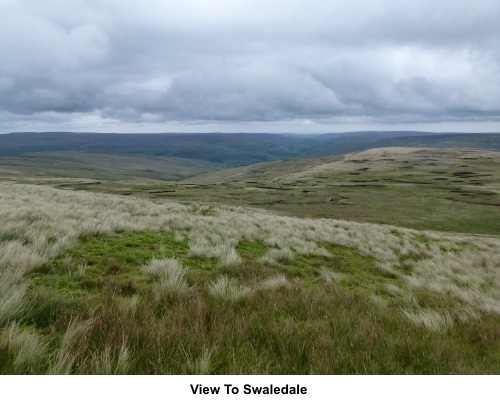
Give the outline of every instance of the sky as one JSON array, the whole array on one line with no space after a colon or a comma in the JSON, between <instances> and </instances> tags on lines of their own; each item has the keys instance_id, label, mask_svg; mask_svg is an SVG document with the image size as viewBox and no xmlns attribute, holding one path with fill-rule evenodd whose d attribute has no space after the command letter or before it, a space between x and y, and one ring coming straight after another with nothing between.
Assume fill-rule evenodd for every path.
<instances>
[{"instance_id":1,"label":"sky","mask_svg":"<svg viewBox=\"0 0 500 405\"><path fill-rule=\"evenodd\" d=\"M309 133L366 130L411 130L477 132L500 132L500 0L218 0L0 0L0 132L35 131L163 132L282 132Z\"/></svg>"}]
</instances>

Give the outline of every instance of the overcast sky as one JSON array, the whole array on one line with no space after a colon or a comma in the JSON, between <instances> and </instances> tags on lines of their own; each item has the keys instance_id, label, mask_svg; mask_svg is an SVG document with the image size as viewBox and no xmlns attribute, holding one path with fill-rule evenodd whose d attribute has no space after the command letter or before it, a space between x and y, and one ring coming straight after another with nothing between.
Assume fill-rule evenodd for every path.
<instances>
[{"instance_id":1,"label":"overcast sky","mask_svg":"<svg viewBox=\"0 0 500 405\"><path fill-rule=\"evenodd\" d=\"M500 131L500 0L140 0L0 0L0 132L35 130L192 132L207 131L337 132L347 130L409 129L447 131Z\"/></svg>"}]
</instances>

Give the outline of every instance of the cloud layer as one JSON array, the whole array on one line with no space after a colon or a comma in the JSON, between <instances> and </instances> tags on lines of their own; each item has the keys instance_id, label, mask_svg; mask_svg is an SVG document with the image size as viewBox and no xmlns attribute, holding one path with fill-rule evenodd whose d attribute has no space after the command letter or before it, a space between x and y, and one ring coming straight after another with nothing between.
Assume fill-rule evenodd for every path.
<instances>
[{"instance_id":1,"label":"cloud layer","mask_svg":"<svg viewBox=\"0 0 500 405\"><path fill-rule=\"evenodd\" d=\"M0 128L26 128L35 125L55 129L66 126L82 129L140 125L158 128L166 124L240 124L262 122L271 124L296 122L321 125L344 123L380 124L408 124L454 122L500 122L500 3L496 0L422 0L415 2L396 0L321 1L291 0L185 0L181 1L75 0L0 0Z\"/></svg>"}]
</instances>

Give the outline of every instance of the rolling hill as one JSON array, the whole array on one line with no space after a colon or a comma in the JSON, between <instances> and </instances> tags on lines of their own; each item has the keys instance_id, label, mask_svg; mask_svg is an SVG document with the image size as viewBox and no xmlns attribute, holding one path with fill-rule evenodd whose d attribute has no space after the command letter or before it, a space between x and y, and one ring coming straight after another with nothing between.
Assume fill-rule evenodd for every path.
<instances>
[{"instance_id":1,"label":"rolling hill","mask_svg":"<svg viewBox=\"0 0 500 405\"><path fill-rule=\"evenodd\" d=\"M104 154L133 155L164 157L172 157L201 160L230 167L236 167L257 163L309 156L324 156L339 155L373 148L394 146L405 147L424 147L467 148L500 150L500 134L474 134L452 133L444 134L402 131L366 131L360 132L299 136L257 133L239 133L141 134L67 133L60 132L32 133L14 133L0 135L0 156L18 156L42 152L53 152L74 151Z\"/></svg>"},{"instance_id":2,"label":"rolling hill","mask_svg":"<svg viewBox=\"0 0 500 405\"><path fill-rule=\"evenodd\" d=\"M307 154L312 152L321 142L313 139L302 139L272 134L236 134L222 133L200 134L111 134L89 133L12 133L0 135L0 156L16 156L38 152L59 151L76 151L109 154L122 154L185 158L203 160L214 163L224 164L228 166L239 166L264 161L283 159Z\"/></svg>"},{"instance_id":3,"label":"rolling hill","mask_svg":"<svg viewBox=\"0 0 500 405\"><path fill-rule=\"evenodd\" d=\"M12 157L0 157L0 177L15 178L78 178L101 180L150 180L175 181L212 171L221 169L223 166L205 161L190 159L170 157L161 157L130 155L116 155L65 151L63 152L44 152Z\"/></svg>"},{"instance_id":4,"label":"rolling hill","mask_svg":"<svg viewBox=\"0 0 500 405\"><path fill-rule=\"evenodd\" d=\"M230 205L265 208L279 213L309 218L330 218L401 226L416 229L429 229L441 231L500 235L500 223L498 219L500 203L500 152L473 150L430 148L381 148L339 156L298 158L223 170L192 177L179 182L144 184L121 182L102 182L98 184L62 184L57 187L144 197L152 199L185 202L221 203Z\"/></svg>"},{"instance_id":5,"label":"rolling hill","mask_svg":"<svg viewBox=\"0 0 500 405\"><path fill-rule=\"evenodd\" d=\"M500 134L496 133L439 133L408 131L365 131L340 134L324 134L316 138L319 141L324 144L311 155L321 156L337 155L365 150L374 148L393 147L447 148L483 149L492 150L500 150Z\"/></svg>"},{"instance_id":6,"label":"rolling hill","mask_svg":"<svg viewBox=\"0 0 500 405\"><path fill-rule=\"evenodd\" d=\"M415 135L411 136L403 136L392 138L388 138L382 139L374 143L373 147L394 147L398 146L405 147L443 148L477 149L496 150L500 150L500 134L485 133L469 134L434 134L430 136Z\"/></svg>"},{"instance_id":7,"label":"rolling hill","mask_svg":"<svg viewBox=\"0 0 500 405\"><path fill-rule=\"evenodd\" d=\"M479 150L412 148L377 148L340 156L298 158L206 173L220 165L179 158L58 151L4 158L0 182L0 374L307 374L380 374L499 373L500 255L500 152ZM180 181L156 181L173 175L194 177ZM67 181L68 176L84 176L99 181Z\"/></svg>"}]
</instances>

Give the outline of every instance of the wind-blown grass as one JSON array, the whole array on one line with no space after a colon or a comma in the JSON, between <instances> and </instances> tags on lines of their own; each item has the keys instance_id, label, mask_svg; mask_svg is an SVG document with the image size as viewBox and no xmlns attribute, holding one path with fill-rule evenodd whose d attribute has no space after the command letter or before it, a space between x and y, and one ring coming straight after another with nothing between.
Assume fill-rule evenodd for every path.
<instances>
[{"instance_id":1,"label":"wind-blown grass","mask_svg":"<svg viewBox=\"0 0 500 405\"><path fill-rule=\"evenodd\" d=\"M214 372L227 373L392 372L499 372L495 364L500 308L500 242L498 238L416 231L388 226L321 219L300 219L275 215L264 211L220 206L211 207L209 216L195 204L158 203L134 198L65 191L39 186L0 184L0 222L9 236L0 245L0 355L7 359L0 367L2 373L151 373ZM76 246L126 232L139 233L148 231L174 235L138 258L129 256L97 266L95 252L68 251ZM234 349L243 360L239 366L228 356ZM470 360L461 360L457 353L461 344ZM117 253L100 245L101 254L115 257ZM136 240L124 243L122 250L134 249ZM362 355L368 346L376 361ZM435 360L422 358L418 353L433 353ZM244 347L249 340L255 352ZM481 342L481 351L472 342Z\"/></svg>"},{"instance_id":2,"label":"wind-blown grass","mask_svg":"<svg viewBox=\"0 0 500 405\"><path fill-rule=\"evenodd\" d=\"M185 279L186 272L179 260L171 258L167 258L163 259L152 259L145 264L141 269L147 274L154 277L156 281L155 290L155 294L159 299L165 292L178 292L187 291L188 285Z\"/></svg>"},{"instance_id":3,"label":"wind-blown grass","mask_svg":"<svg viewBox=\"0 0 500 405\"><path fill-rule=\"evenodd\" d=\"M233 281L224 276L218 279L210 284L208 288L209 293L213 296L219 298L226 300L235 301L240 300L246 297L251 293L251 289L247 287L239 286Z\"/></svg>"}]
</instances>

